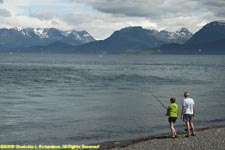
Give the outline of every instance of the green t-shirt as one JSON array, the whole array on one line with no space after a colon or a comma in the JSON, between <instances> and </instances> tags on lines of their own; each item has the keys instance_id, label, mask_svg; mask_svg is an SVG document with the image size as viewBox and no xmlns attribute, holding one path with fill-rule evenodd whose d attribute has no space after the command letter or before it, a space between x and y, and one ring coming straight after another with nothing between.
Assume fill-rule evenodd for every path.
<instances>
[{"instance_id":1,"label":"green t-shirt","mask_svg":"<svg viewBox=\"0 0 225 150\"><path fill-rule=\"evenodd\" d=\"M171 103L168 107L168 113L169 117L178 117L178 105L175 103Z\"/></svg>"}]
</instances>

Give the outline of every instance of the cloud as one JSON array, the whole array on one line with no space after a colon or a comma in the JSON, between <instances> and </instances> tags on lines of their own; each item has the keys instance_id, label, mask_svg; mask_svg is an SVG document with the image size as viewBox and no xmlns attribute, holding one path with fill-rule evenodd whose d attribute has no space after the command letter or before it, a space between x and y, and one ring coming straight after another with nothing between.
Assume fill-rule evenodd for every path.
<instances>
[{"instance_id":1,"label":"cloud","mask_svg":"<svg viewBox=\"0 0 225 150\"><path fill-rule=\"evenodd\" d=\"M60 20L57 19L47 20L44 21L36 18L32 18L25 16L12 16L8 17L3 17L1 18L1 22L0 26L1 28L6 27L22 27L41 28L50 28L52 27L65 30L70 29L68 28L72 29L72 26L66 24Z\"/></svg>"},{"instance_id":2,"label":"cloud","mask_svg":"<svg viewBox=\"0 0 225 150\"><path fill-rule=\"evenodd\" d=\"M205 1L201 1L201 2L205 8L205 11L208 11L213 13L215 17L220 17L225 18L225 1L223 0L215 0L217 1L213 0L207 0Z\"/></svg>"},{"instance_id":3,"label":"cloud","mask_svg":"<svg viewBox=\"0 0 225 150\"><path fill-rule=\"evenodd\" d=\"M124 1L118 0L71 0L72 2L77 3L83 3L87 5L92 7L92 8L100 13L107 14L109 15L108 19L103 17L102 19L105 23L109 24L109 23L113 24L112 20L123 23L127 25L129 21L133 25L142 25L143 22L151 24L154 23L157 29L166 29L170 31L174 31L181 27L185 27L189 28L192 32L196 32L198 30L204 25L209 22L216 20L224 20L225 18L224 12L225 8L225 0L207 0L203 1L195 0L138 0L122 0ZM117 20L114 18L122 18Z\"/></svg>"},{"instance_id":4,"label":"cloud","mask_svg":"<svg viewBox=\"0 0 225 150\"><path fill-rule=\"evenodd\" d=\"M0 16L3 17L7 17L11 16L11 15L10 11L9 11L5 9L0 8Z\"/></svg>"},{"instance_id":5,"label":"cloud","mask_svg":"<svg viewBox=\"0 0 225 150\"><path fill-rule=\"evenodd\" d=\"M70 0L74 2L84 3L103 13L107 13L115 15L122 15L132 17L144 17L152 20L158 22L163 19L182 17L199 16L203 16L202 20L207 19L210 17L204 14L209 14L209 15L214 17L214 20L219 19L225 19L224 11L225 9L225 1L223 0L206 0L202 1L196 0L137 0L122 0L124 1L118 0Z\"/></svg>"},{"instance_id":6,"label":"cloud","mask_svg":"<svg viewBox=\"0 0 225 150\"><path fill-rule=\"evenodd\" d=\"M106 14L98 12L93 13L89 12L80 12L78 13L73 13L63 14L58 14L55 18L62 21L63 23L68 25L70 29L83 30L85 30L91 33L95 38L99 39L103 39L109 36L116 30L129 26L142 26L146 28L157 28L157 24L153 22L149 21L144 18L138 17L133 17L115 16L110 14Z\"/></svg>"},{"instance_id":7,"label":"cloud","mask_svg":"<svg viewBox=\"0 0 225 150\"><path fill-rule=\"evenodd\" d=\"M224 12L225 8L225 1L223 0L168 0L70 0L66 1L60 0L6 0L0 0L0 16L1 20L0 27L11 26L36 27L53 27L65 30L75 29L76 30L86 30L96 38L99 39L103 39L109 36L116 30L129 26L141 26L145 28L158 29L158 30L165 29L170 31L174 31L182 27L188 27L192 32L196 32L198 30L204 25L209 22L217 20L224 20L225 18Z\"/></svg>"},{"instance_id":8,"label":"cloud","mask_svg":"<svg viewBox=\"0 0 225 150\"><path fill-rule=\"evenodd\" d=\"M30 12L29 16L33 18L37 18L41 20L50 20L58 17L56 16L59 16L58 13L57 13L50 11L46 11L42 12L38 13L40 12L36 13L34 13Z\"/></svg>"},{"instance_id":9,"label":"cloud","mask_svg":"<svg viewBox=\"0 0 225 150\"><path fill-rule=\"evenodd\" d=\"M41 12L35 12L30 14L29 16L35 19L35 18L40 20L43 21L51 21L53 26L53 22L56 22L55 20L59 20L56 23L60 29L69 30L69 29L84 30L88 31L93 36L98 39L103 39L109 36L116 30L129 26L142 26L146 28L157 28L157 24L156 23L141 17L129 17L121 15L112 15L107 13L83 11L76 12L70 12L62 14L57 12L49 11L45 11ZM59 21L64 22L62 26Z\"/></svg>"},{"instance_id":10,"label":"cloud","mask_svg":"<svg viewBox=\"0 0 225 150\"><path fill-rule=\"evenodd\" d=\"M124 1L118 0L73 0L81 3L85 3L91 6L99 11L106 13L117 14L128 16L143 17L147 17L153 19L158 19L172 17L176 17L182 15L190 15L190 10L198 10L197 1L195 0L137 0L122 0Z\"/></svg>"},{"instance_id":11,"label":"cloud","mask_svg":"<svg viewBox=\"0 0 225 150\"><path fill-rule=\"evenodd\" d=\"M206 20L202 20L202 18L190 16L185 16L187 17L177 17L170 19L172 18L166 19L164 19L159 22L158 22L161 29L164 29L170 31L175 31L180 28L182 27L186 27L187 28L194 33L195 32L198 30L207 23L209 22Z\"/></svg>"}]
</instances>

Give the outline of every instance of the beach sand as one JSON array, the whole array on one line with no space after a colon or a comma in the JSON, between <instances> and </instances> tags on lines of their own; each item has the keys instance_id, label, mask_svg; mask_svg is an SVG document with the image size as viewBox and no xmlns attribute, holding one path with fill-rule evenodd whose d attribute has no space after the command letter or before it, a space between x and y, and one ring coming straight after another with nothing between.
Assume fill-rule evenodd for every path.
<instances>
[{"instance_id":1,"label":"beach sand","mask_svg":"<svg viewBox=\"0 0 225 150\"><path fill-rule=\"evenodd\" d=\"M196 131L196 136L186 137L184 136L186 135L184 132L180 133L178 138L173 139L165 136L166 137L158 137L150 139L146 139L141 141L135 142L134 141L128 144L124 145L120 145L119 148L113 148L111 149L122 150L225 150L225 127L219 127L217 128L210 128L200 129Z\"/></svg>"}]
</instances>

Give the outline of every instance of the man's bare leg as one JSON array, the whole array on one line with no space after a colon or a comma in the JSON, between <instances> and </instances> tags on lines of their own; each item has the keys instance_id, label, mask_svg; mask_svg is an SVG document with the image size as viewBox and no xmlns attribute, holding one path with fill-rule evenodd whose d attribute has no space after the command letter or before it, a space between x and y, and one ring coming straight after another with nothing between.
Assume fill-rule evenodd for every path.
<instances>
[{"instance_id":1,"label":"man's bare leg","mask_svg":"<svg viewBox=\"0 0 225 150\"><path fill-rule=\"evenodd\" d=\"M187 132L187 136L190 136L190 122L188 121L186 122Z\"/></svg>"},{"instance_id":2,"label":"man's bare leg","mask_svg":"<svg viewBox=\"0 0 225 150\"><path fill-rule=\"evenodd\" d=\"M192 135L195 135L195 128L193 122L190 122L190 126L192 131Z\"/></svg>"}]
</instances>

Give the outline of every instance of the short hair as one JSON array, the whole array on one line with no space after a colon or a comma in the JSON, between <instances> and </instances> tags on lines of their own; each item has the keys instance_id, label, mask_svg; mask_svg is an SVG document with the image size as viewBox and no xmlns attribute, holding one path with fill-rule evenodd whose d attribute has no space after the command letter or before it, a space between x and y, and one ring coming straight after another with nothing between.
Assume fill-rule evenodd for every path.
<instances>
[{"instance_id":1,"label":"short hair","mask_svg":"<svg viewBox=\"0 0 225 150\"><path fill-rule=\"evenodd\" d=\"M175 103L176 101L177 100L173 97L171 98L170 99L171 103Z\"/></svg>"},{"instance_id":2,"label":"short hair","mask_svg":"<svg viewBox=\"0 0 225 150\"><path fill-rule=\"evenodd\" d=\"M185 98L186 97L190 96L190 93L186 91L184 93Z\"/></svg>"}]
</instances>

